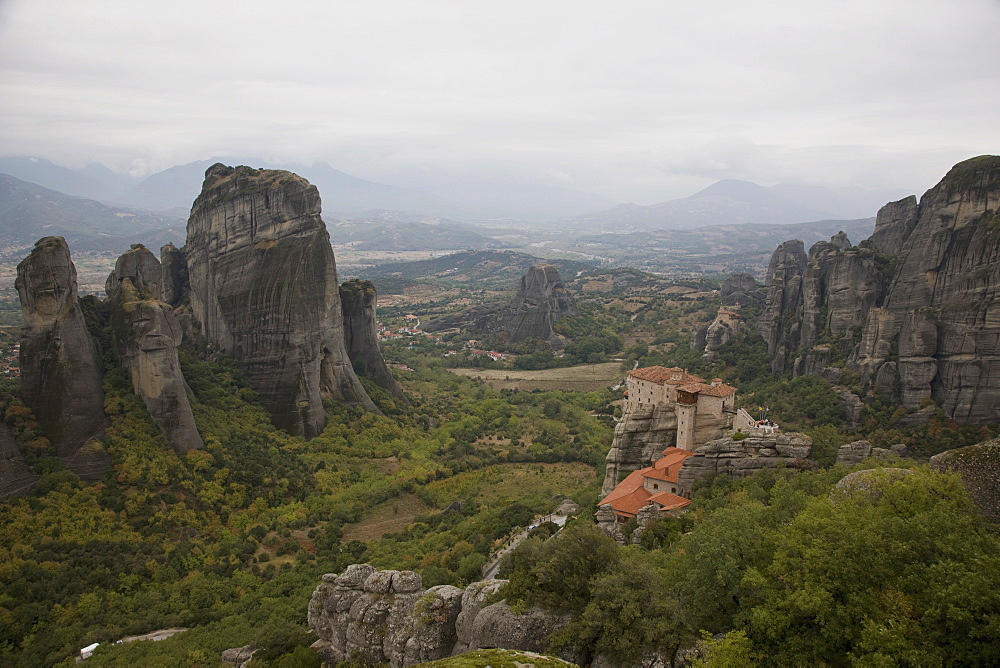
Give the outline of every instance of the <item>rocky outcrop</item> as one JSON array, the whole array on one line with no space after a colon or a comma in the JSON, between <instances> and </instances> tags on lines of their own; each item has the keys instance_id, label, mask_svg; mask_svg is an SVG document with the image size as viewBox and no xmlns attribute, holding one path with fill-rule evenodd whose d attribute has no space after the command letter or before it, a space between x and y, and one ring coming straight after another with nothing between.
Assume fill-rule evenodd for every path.
<instances>
[{"instance_id":1,"label":"rocky outcrop","mask_svg":"<svg viewBox=\"0 0 1000 668\"><path fill-rule=\"evenodd\" d=\"M602 489L602 497L610 494L625 474L651 465L654 458L666 448L676 443L677 417L673 406L646 404L639 404L634 410L627 412L615 426L612 444L606 458L606 471Z\"/></svg>"},{"instance_id":2,"label":"rocky outcrop","mask_svg":"<svg viewBox=\"0 0 1000 668\"><path fill-rule=\"evenodd\" d=\"M16 494L28 493L37 480L37 476L29 467L22 454L14 436L6 424L0 422L0 498Z\"/></svg>"},{"instance_id":3,"label":"rocky outcrop","mask_svg":"<svg viewBox=\"0 0 1000 668\"><path fill-rule=\"evenodd\" d=\"M901 200L887 204L880 209L877 215L875 229L872 235L866 240L861 242L861 246L871 248L881 255L892 256L900 252L904 242L909 236L918 220L918 204L915 196L910 196Z\"/></svg>"},{"instance_id":4,"label":"rocky outcrop","mask_svg":"<svg viewBox=\"0 0 1000 668\"><path fill-rule=\"evenodd\" d=\"M977 445L946 451L930 458L930 467L936 470L957 472L962 478L964 486L970 497L985 517L995 524L1000 524L1000 439L995 439Z\"/></svg>"},{"instance_id":5,"label":"rocky outcrop","mask_svg":"<svg viewBox=\"0 0 1000 668\"><path fill-rule=\"evenodd\" d=\"M900 468L877 468L858 471L849 474L837 482L834 488L830 493L830 498L835 501L846 495L850 496L861 494L877 499L882 496L886 487L893 484L906 477L914 475L914 471Z\"/></svg>"},{"instance_id":6,"label":"rocky outcrop","mask_svg":"<svg viewBox=\"0 0 1000 668\"><path fill-rule=\"evenodd\" d=\"M724 473L734 477L744 477L764 468L783 467L812 468L805 460L810 454L812 442L805 434L789 433L745 437L741 441L729 436L709 442L695 450L694 455L686 459L678 477L679 488L685 492L690 492L695 481L715 473Z\"/></svg>"},{"instance_id":7,"label":"rocky outcrop","mask_svg":"<svg viewBox=\"0 0 1000 668\"><path fill-rule=\"evenodd\" d=\"M78 300L76 273L67 244L62 237L45 237L37 242L31 253L18 265L16 282L22 313L20 357L22 401L34 412L43 431L64 463L84 480L100 479L111 460L97 441L105 425L101 372Z\"/></svg>"},{"instance_id":8,"label":"rocky outcrop","mask_svg":"<svg viewBox=\"0 0 1000 668\"><path fill-rule=\"evenodd\" d=\"M110 314L116 358L129 371L134 392L142 398L150 415L163 432L167 441L176 452L181 453L205 447L197 429L188 397L190 391L181 372L177 350L183 338L181 328L168 304L159 300L161 271L160 263L150 251L139 245L121 256L108 280Z\"/></svg>"},{"instance_id":9,"label":"rocky outcrop","mask_svg":"<svg viewBox=\"0 0 1000 668\"><path fill-rule=\"evenodd\" d=\"M803 277L808 259L804 250L804 243L800 240L792 240L781 244L773 254L768 267L765 284L766 293L765 302L765 309L758 321L758 332L767 344L769 353L772 357L772 372L777 374L784 371L788 350L798 335L801 316L800 311Z\"/></svg>"},{"instance_id":10,"label":"rocky outcrop","mask_svg":"<svg viewBox=\"0 0 1000 668\"><path fill-rule=\"evenodd\" d=\"M577 308L572 296L563 284L557 269L550 264L538 264L529 268L528 272L522 277L518 291L511 303L501 314L497 326L498 330L507 333L512 343L533 339L555 341L557 337L552 326L560 317L577 315Z\"/></svg>"},{"instance_id":11,"label":"rocky outcrop","mask_svg":"<svg viewBox=\"0 0 1000 668\"><path fill-rule=\"evenodd\" d=\"M186 249L191 308L212 351L233 358L279 428L310 438L320 433L325 425L324 396L361 405L371 410L377 410L358 380L346 351L343 318L334 257L320 211L319 193L305 179L286 171L214 165L207 170L202 192L194 203L188 225Z\"/></svg>"},{"instance_id":12,"label":"rocky outcrop","mask_svg":"<svg viewBox=\"0 0 1000 668\"><path fill-rule=\"evenodd\" d=\"M424 330L437 331L453 328L462 328L474 333L501 336L505 343L515 343L536 339L547 341L555 348L563 348L563 339L553 330L553 324L561 317L578 315L575 301L562 282L557 269L549 264L538 264L531 267L521 279L518 291L510 302L503 305L474 307L457 314L433 319L424 324Z\"/></svg>"},{"instance_id":13,"label":"rocky outcrop","mask_svg":"<svg viewBox=\"0 0 1000 668\"><path fill-rule=\"evenodd\" d=\"M377 297L375 286L371 282L357 279L343 283L339 288L344 320L345 343L347 352L355 371L360 375L370 378L378 385L389 391L397 399L405 400L405 395L388 368L380 351L377 335L376 307Z\"/></svg>"},{"instance_id":14,"label":"rocky outcrop","mask_svg":"<svg viewBox=\"0 0 1000 668\"><path fill-rule=\"evenodd\" d=\"M522 615L514 614L503 601L486 605L486 601L504 582L491 579L474 583L464 590L448 585L442 585L423 590L419 574L408 571L378 571L368 564L353 564L341 574L327 574L314 592L308 607L308 623L319 639L313 646L326 664L331 665L348 660L368 665L386 664L394 668L441 659L473 649L500 648L541 652L546 647L545 638L567 622L566 618L534 609Z\"/></svg>"},{"instance_id":15,"label":"rocky outcrop","mask_svg":"<svg viewBox=\"0 0 1000 668\"><path fill-rule=\"evenodd\" d=\"M130 249L121 255L116 262L115 268L109 275L105 284L105 292L110 298L117 292L123 281L128 280L139 293L150 299L162 300L162 291L161 287L163 278L160 261L153 254L141 244L133 244Z\"/></svg>"},{"instance_id":16,"label":"rocky outcrop","mask_svg":"<svg viewBox=\"0 0 1000 668\"><path fill-rule=\"evenodd\" d=\"M913 197L886 205L879 213L874 235L854 249L843 239L815 245L803 265L800 242L787 242L776 250L768 272L766 308L757 329L767 342L774 372L784 371L795 357L803 360L796 369L799 373L815 372L816 363L807 360L816 346L823 345L849 369L859 374L863 387L887 394L908 409L915 409L932 400L947 416L961 423L987 423L1000 417L1000 318L995 315L1000 279L1000 156L982 156L958 164L917 202Z\"/></svg>"},{"instance_id":17,"label":"rocky outcrop","mask_svg":"<svg viewBox=\"0 0 1000 668\"><path fill-rule=\"evenodd\" d=\"M756 280L751 274L745 273L731 273L723 282L719 291L724 298L734 294L742 294L753 295L759 287Z\"/></svg>"},{"instance_id":18,"label":"rocky outcrop","mask_svg":"<svg viewBox=\"0 0 1000 668\"><path fill-rule=\"evenodd\" d=\"M870 457L886 459L892 456L904 457L908 456L908 447L904 444L896 444L888 448L882 448L874 447L872 443L866 440L860 440L839 446L836 458L836 464L853 465L858 464Z\"/></svg>"}]
</instances>

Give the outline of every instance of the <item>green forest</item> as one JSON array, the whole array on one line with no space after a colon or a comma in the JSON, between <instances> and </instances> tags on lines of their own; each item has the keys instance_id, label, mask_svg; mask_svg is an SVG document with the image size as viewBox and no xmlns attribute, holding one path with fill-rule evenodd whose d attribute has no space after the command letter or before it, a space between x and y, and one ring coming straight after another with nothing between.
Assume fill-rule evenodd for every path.
<instances>
[{"instance_id":1,"label":"green forest","mask_svg":"<svg viewBox=\"0 0 1000 668\"><path fill-rule=\"evenodd\" d=\"M507 537L569 497L583 509L555 536L546 524L505 561L500 574L510 580L499 594L518 611L535 606L572 614L574 621L550 639L552 653L571 647L582 656L604 655L625 666L650 654L699 647L694 665L996 665L1000 659L1000 536L974 510L957 477L933 472L919 463L936 452L993 438L996 427L962 427L939 415L921 426L894 427L896 409L872 397L858 430L844 426L832 385L817 377L774 377L761 339L745 332L707 358L689 346L691 325L709 320L720 302L713 297L654 296L635 303L626 291L592 299L559 327L569 342L563 359L546 349L523 350L513 365L528 368L619 359L623 373L635 364L678 366L737 385L741 406L768 406L787 431L803 431L814 440L811 471L770 470L736 481L721 477L703 481L687 514L655 522L638 545L620 547L594 526L593 517L621 391L501 391L450 372L441 346L431 341L386 344L385 356L408 369L397 373L410 402L404 403L364 380L382 415L330 402L325 432L308 442L275 429L233 363L181 356L204 449L179 456L169 447L122 370L109 363L105 379L105 408L110 424L102 443L114 462L110 473L97 484L84 484L61 465L11 382L0 388L0 412L40 479L32 494L0 500L0 666L70 666L81 647L100 642L89 665L217 666L223 649L250 644L260 648L255 665L318 666L306 623L306 604L321 575L357 563L418 571L425 586L476 582L489 555ZM906 442L916 460L871 460L854 468L833 465L837 447L860 437L884 446ZM876 478L877 494L844 492L834 485L851 470L885 466L911 468L911 476ZM188 629L164 641L113 643L126 637L169 628Z\"/></svg>"}]
</instances>

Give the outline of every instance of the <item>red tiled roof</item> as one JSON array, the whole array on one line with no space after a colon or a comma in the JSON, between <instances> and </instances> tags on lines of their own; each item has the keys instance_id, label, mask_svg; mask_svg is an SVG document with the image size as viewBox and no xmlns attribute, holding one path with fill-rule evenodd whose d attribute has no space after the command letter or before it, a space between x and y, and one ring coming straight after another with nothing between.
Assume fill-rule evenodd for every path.
<instances>
[{"instance_id":1,"label":"red tiled roof","mask_svg":"<svg viewBox=\"0 0 1000 668\"><path fill-rule=\"evenodd\" d=\"M644 477L658 480L677 483L677 475L671 476L669 469L659 469L652 467L650 467L642 470Z\"/></svg>"},{"instance_id":2,"label":"red tiled roof","mask_svg":"<svg viewBox=\"0 0 1000 668\"><path fill-rule=\"evenodd\" d=\"M707 396L724 397L728 396L736 392L736 388L725 384L711 385L700 382L693 382L679 386L676 390L696 394L702 394Z\"/></svg>"},{"instance_id":3,"label":"red tiled roof","mask_svg":"<svg viewBox=\"0 0 1000 668\"><path fill-rule=\"evenodd\" d=\"M651 466L633 472L617 485L613 491L600 501L598 505L610 504L616 513L633 516L643 507L654 501L663 507L663 511L682 507L690 503L687 499L665 492L653 494L643 486L646 477L676 483L678 478L678 474L686 458L692 456L693 452L673 447L669 447L663 450L663 456Z\"/></svg>"},{"instance_id":4,"label":"red tiled roof","mask_svg":"<svg viewBox=\"0 0 1000 668\"><path fill-rule=\"evenodd\" d=\"M656 503L661 506L661 512L685 507L691 503L689 499L667 492L662 492L652 496L649 500Z\"/></svg>"},{"instance_id":5,"label":"red tiled roof","mask_svg":"<svg viewBox=\"0 0 1000 668\"><path fill-rule=\"evenodd\" d=\"M658 384L670 384L674 385L697 382L703 382L703 379L688 373L679 367L667 368L660 366L653 366L629 371L627 375L643 380L649 381ZM679 378L674 378L675 375L679 375Z\"/></svg>"}]
</instances>

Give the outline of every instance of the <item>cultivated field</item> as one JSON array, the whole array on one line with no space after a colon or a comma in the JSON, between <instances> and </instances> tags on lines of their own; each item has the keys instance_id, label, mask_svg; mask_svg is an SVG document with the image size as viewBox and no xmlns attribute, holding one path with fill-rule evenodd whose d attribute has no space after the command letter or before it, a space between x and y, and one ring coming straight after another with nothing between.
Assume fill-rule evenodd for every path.
<instances>
[{"instance_id":1,"label":"cultivated field","mask_svg":"<svg viewBox=\"0 0 1000 668\"><path fill-rule=\"evenodd\" d=\"M482 370L463 368L450 369L453 373L482 380L486 384L495 389L513 389L525 391L537 390L556 390L591 391L615 385L625 376L618 361L563 368L525 371L517 370Z\"/></svg>"}]
</instances>

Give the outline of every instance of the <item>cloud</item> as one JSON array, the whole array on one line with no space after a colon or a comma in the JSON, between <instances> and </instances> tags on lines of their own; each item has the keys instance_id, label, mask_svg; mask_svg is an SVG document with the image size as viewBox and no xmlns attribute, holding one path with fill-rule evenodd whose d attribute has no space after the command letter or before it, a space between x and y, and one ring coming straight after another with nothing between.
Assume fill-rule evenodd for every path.
<instances>
[{"instance_id":1,"label":"cloud","mask_svg":"<svg viewBox=\"0 0 1000 668\"><path fill-rule=\"evenodd\" d=\"M154 169L226 152L303 161L323 159L359 176L404 180L419 168L535 173L543 181L649 203L681 195L722 175L771 183L793 177L867 185L928 187L955 160L998 150L1000 136L994 113L1000 104L999 6L992 0L829 1L824 3L711 1L696 4L640 0L619 5L591 0L499 3L374 1L369 3L285 2L176 2L154 4L112 1L6 0L0 14L0 150L66 161L100 160L122 167L138 164Z\"/></svg>"}]
</instances>

